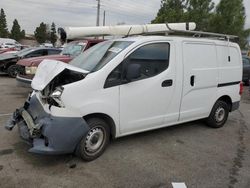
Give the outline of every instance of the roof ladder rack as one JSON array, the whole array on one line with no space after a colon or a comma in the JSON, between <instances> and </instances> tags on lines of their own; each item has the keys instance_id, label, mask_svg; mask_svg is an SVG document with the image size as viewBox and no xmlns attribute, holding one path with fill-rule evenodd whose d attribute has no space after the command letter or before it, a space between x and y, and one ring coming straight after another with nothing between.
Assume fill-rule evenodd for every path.
<instances>
[{"instance_id":1,"label":"roof ladder rack","mask_svg":"<svg viewBox=\"0 0 250 188\"><path fill-rule=\"evenodd\" d=\"M168 23L166 23L166 27L167 27L169 31L166 33L180 33L189 34L193 34L193 37L200 37L204 36L209 37L214 37L221 40L221 39L229 41L232 40L239 40L239 37L234 35L230 35L217 33L208 32L198 31L182 30L175 30L170 27Z\"/></svg>"}]
</instances>

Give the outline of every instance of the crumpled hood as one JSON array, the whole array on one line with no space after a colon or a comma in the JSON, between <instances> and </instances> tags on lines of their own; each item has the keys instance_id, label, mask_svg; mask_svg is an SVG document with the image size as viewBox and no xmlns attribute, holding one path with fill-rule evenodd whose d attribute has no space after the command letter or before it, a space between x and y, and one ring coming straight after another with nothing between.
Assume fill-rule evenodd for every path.
<instances>
[{"instance_id":1,"label":"crumpled hood","mask_svg":"<svg viewBox=\"0 0 250 188\"><path fill-rule=\"evenodd\" d=\"M63 61L63 63L65 58L67 60L71 58L68 56L57 54L59 55L54 55L42 56L30 58L26 58L21 60L19 60L17 64L24 66L38 66L42 61L46 59L52 60Z\"/></svg>"},{"instance_id":2,"label":"crumpled hood","mask_svg":"<svg viewBox=\"0 0 250 188\"><path fill-rule=\"evenodd\" d=\"M34 78L33 79L31 85L34 90L42 91L56 76L66 69L72 70L73 71L82 73L86 74L89 72L71 65L67 64L63 62L52 60L45 60L43 61L42 61L40 65L39 65Z\"/></svg>"}]
</instances>

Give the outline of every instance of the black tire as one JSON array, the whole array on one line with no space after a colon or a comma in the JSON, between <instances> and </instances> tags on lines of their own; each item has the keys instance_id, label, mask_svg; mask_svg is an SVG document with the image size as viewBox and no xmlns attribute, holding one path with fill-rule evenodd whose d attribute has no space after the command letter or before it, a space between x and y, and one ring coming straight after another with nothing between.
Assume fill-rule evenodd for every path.
<instances>
[{"instance_id":1,"label":"black tire","mask_svg":"<svg viewBox=\"0 0 250 188\"><path fill-rule=\"evenodd\" d=\"M210 127L215 128L219 128L223 127L226 122L228 118L229 112L229 106L226 102L222 101L218 100L213 107L211 112L209 116L206 120L206 124Z\"/></svg>"},{"instance_id":2,"label":"black tire","mask_svg":"<svg viewBox=\"0 0 250 188\"><path fill-rule=\"evenodd\" d=\"M81 140L77 147L76 151L76 155L80 157L84 160L87 161L91 161L97 158L102 155L109 143L110 139L110 129L108 125L104 120L97 118L92 118L87 120L87 122L89 126L89 131L84 136ZM98 149L95 149L95 145L97 148ZM97 147L99 144L101 146ZM98 140L101 139L102 141ZM95 142L94 144L92 143Z\"/></svg>"},{"instance_id":3,"label":"black tire","mask_svg":"<svg viewBox=\"0 0 250 188\"><path fill-rule=\"evenodd\" d=\"M7 70L8 75L13 78L16 78L17 75L20 71L20 67L18 65L14 64L14 65L9 66Z\"/></svg>"}]
</instances>

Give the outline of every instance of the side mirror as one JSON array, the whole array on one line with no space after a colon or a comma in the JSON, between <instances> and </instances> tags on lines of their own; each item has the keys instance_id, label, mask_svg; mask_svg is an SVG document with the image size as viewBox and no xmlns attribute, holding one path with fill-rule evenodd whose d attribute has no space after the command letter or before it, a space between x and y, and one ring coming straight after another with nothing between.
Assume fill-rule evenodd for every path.
<instances>
[{"instance_id":1,"label":"side mirror","mask_svg":"<svg viewBox=\"0 0 250 188\"><path fill-rule=\"evenodd\" d=\"M141 65L139 64L129 64L127 68L126 74L126 78L128 81L132 81L131 80L139 78L141 75Z\"/></svg>"}]
</instances>

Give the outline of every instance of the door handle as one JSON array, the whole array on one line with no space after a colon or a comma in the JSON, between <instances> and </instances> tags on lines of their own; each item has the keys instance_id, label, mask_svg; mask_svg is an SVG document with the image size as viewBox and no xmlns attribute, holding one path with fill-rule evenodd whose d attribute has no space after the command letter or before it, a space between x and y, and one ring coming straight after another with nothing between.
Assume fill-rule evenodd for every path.
<instances>
[{"instance_id":1,"label":"door handle","mask_svg":"<svg viewBox=\"0 0 250 188\"><path fill-rule=\"evenodd\" d=\"M193 74L190 78L190 84L193 88L195 80L195 76Z\"/></svg>"},{"instance_id":2,"label":"door handle","mask_svg":"<svg viewBox=\"0 0 250 188\"><path fill-rule=\"evenodd\" d=\"M173 80L169 79L171 80L166 80L162 82L162 87L169 87L173 85Z\"/></svg>"}]
</instances>

